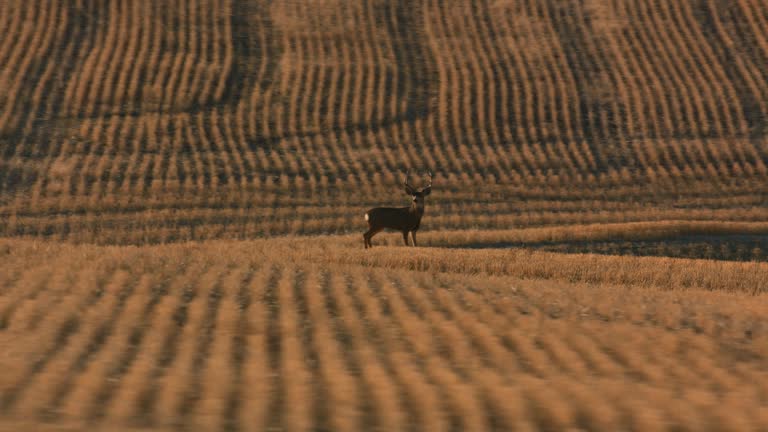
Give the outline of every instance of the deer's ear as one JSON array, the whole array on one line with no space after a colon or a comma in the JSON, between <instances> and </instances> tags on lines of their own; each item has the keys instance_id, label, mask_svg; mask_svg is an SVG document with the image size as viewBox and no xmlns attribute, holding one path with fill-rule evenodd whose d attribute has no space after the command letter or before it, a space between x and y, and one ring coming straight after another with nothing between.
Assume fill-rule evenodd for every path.
<instances>
[{"instance_id":1,"label":"deer's ear","mask_svg":"<svg viewBox=\"0 0 768 432\"><path fill-rule=\"evenodd\" d=\"M425 197L431 193L431 186L424 188L421 192Z\"/></svg>"},{"instance_id":2,"label":"deer's ear","mask_svg":"<svg viewBox=\"0 0 768 432\"><path fill-rule=\"evenodd\" d=\"M405 193L408 195L413 195L415 194L415 190L409 185L406 184L405 187Z\"/></svg>"}]
</instances>

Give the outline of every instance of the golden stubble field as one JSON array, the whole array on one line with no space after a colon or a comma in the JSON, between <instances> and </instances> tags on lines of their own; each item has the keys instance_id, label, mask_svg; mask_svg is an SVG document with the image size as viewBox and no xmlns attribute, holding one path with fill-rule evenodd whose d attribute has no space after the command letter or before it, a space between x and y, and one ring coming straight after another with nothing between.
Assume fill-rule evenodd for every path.
<instances>
[{"instance_id":1,"label":"golden stubble field","mask_svg":"<svg viewBox=\"0 0 768 432\"><path fill-rule=\"evenodd\" d=\"M414 257L404 256L403 247L381 246L364 263L350 264L350 257L362 254L356 238L304 237L240 242L226 241L146 247L65 245L25 240L0 241L0 343L4 348L0 363L0 428L47 430L333 430L337 431L394 430L764 430L768 425L768 313L766 299L768 263L722 263L704 266L696 260L592 256L510 251L474 251L471 257L496 270L481 272L468 266L464 250L416 248ZM624 284L616 284L608 272L580 276L571 272L577 267L592 269L603 266L624 275ZM441 270L415 270L425 255L437 254ZM695 281L718 281L724 285L708 290L679 283L687 277ZM563 259L562 273L544 273L550 259ZM529 270L544 269L536 278L519 274L516 263ZM644 279L645 267L657 267L655 280Z\"/></svg>"},{"instance_id":2,"label":"golden stubble field","mask_svg":"<svg viewBox=\"0 0 768 432\"><path fill-rule=\"evenodd\" d=\"M6 0L0 8L0 430L286 430L290 431L509 430L768 430L768 302L768 3L764 0L275 0ZM401 177L407 171L436 173L417 248L402 248L398 233L376 236L374 249L363 251L364 211L377 205L405 205Z\"/></svg>"},{"instance_id":3,"label":"golden stubble field","mask_svg":"<svg viewBox=\"0 0 768 432\"><path fill-rule=\"evenodd\" d=\"M0 7L0 173L0 234L89 242L130 244L297 234L349 233L354 230L365 207L396 202L405 170L435 171L435 191L430 200L430 229L503 229L525 226L676 220L703 221L765 221L768 172L768 9L764 0L629 1L499 0L323 0L203 0L158 2L150 0L7 0Z\"/></svg>"}]
</instances>

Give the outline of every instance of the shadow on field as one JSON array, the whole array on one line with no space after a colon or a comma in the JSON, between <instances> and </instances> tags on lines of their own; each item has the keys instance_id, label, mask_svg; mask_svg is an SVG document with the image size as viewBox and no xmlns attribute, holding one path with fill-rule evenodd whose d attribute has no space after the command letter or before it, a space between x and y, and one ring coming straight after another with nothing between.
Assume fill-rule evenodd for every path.
<instances>
[{"instance_id":1,"label":"shadow on field","mask_svg":"<svg viewBox=\"0 0 768 432\"><path fill-rule=\"evenodd\" d=\"M720 236L702 235L692 235L663 239L629 240L595 240L523 242L473 243L448 247L455 248L486 249L505 249L514 248L563 253L586 253L610 255L651 256L738 261L768 261L768 235L724 235Z\"/></svg>"}]
</instances>

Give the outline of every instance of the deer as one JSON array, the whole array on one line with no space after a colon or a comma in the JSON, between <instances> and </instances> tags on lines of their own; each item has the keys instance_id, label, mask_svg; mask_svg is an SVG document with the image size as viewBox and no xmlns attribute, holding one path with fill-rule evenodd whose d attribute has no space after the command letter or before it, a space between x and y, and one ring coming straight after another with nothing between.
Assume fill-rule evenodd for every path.
<instances>
[{"instance_id":1,"label":"deer","mask_svg":"<svg viewBox=\"0 0 768 432\"><path fill-rule=\"evenodd\" d=\"M379 207L368 210L365 214L365 220L367 221L369 229L363 234L364 240L365 248L373 247L371 241L372 237L386 228L399 231L402 233L405 246L409 246L408 237L409 232L411 235L413 246L417 246L416 233L419 228L421 220L424 214L424 209L425 197L431 193L432 181L432 173L428 170L429 184L420 191L408 184L408 178L410 174L410 169L406 174L404 182L405 193L413 198L410 206L406 207Z\"/></svg>"}]
</instances>

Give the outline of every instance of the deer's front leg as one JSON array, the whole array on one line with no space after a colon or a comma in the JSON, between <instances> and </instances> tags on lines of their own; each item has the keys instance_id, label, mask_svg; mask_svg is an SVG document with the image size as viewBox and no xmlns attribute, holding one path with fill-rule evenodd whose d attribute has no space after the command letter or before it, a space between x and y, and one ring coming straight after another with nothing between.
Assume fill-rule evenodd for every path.
<instances>
[{"instance_id":1,"label":"deer's front leg","mask_svg":"<svg viewBox=\"0 0 768 432\"><path fill-rule=\"evenodd\" d=\"M403 238L405 246L408 246L408 231L403 231L402 234L403 234Z\"/></svg>"},{"instance_id":2,"label":"deer's front leg","mask_svg":"<svg viewBox=\"0 0 768 432\"><path fill-rule=\"evenodd\" d=\"M416 233L416 231L411 231L411 234L413 246L417 246Z\"/></svg>"}]
</instances>

